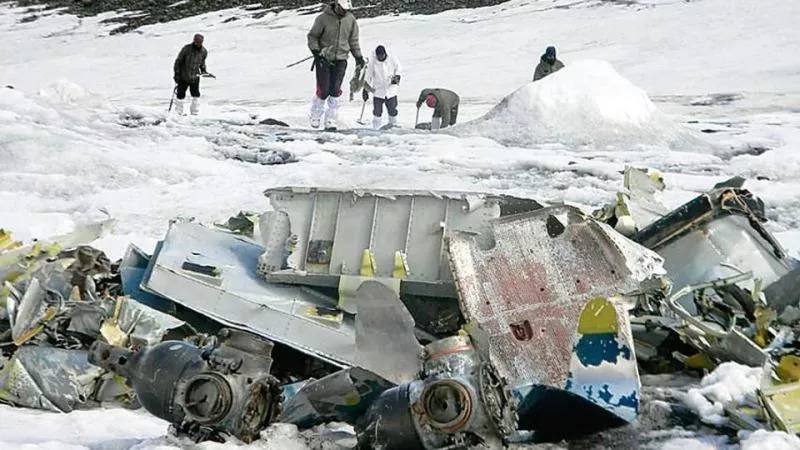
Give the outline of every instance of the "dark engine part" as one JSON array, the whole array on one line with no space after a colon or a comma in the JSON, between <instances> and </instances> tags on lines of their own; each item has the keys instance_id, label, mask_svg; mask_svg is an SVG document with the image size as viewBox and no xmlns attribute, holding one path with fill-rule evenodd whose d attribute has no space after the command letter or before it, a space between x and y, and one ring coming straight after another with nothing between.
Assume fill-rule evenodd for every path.
<instances>
[{"instance_id":1,"label":"dark engine part","mask_svg":"<svg viewBox=\"0 0 800 450\"><path fill-rule=\"evenodd\" d=\"M420 379L385 391L370 407L363 421L357 428L359 449L380 448L387 450L414 449L434 450L439 449L469 448L479 445L495 448L505 445L507 436L516 429L517 415L510 390L488 361L481 360L469 336L454 336L433 342L425 347L425 361Z\"/></svg>"},{"instance_id":2,"label":"dark engine part","mask_svg":"<svg viewBox=\"0 0 800 450\"><path fill-rule=\"evenodd\" d=\"M272 363L271 355L273 343L251 334L223 327L211 344L201 348L185 341L165 341L137 352L96 341L91 346L88 359L90 363L125 377L133 389L143 407L152 414L171 423L178 434L185 434L198 442L206 440L225 442L224 435L232 435L246 443L259 439L259 433L276 419L282 402L282 390L277 379L269 374Z\"/></svg>"}]
</instances>

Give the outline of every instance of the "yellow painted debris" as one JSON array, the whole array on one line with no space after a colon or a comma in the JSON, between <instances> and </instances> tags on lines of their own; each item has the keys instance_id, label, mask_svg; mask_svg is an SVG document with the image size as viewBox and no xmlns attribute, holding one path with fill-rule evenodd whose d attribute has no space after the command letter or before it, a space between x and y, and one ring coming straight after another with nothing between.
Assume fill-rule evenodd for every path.
<instances>
[{"instance_id":1,"label":"yellow painted debris","mask_svg":"<svg viewBox=\"0 0 800 450\"><path fill-rule=\"evenodd\" d=\"M374 277L377 270L376 271L376 266L374 254L370 249L364 249L362 253L361 266L359 272L360 276Z\"/></svg>"},{"instance_id":2,"label":"yellow painted debris","mask_svg":"<svg viewBox=\"0 0 800 450\"><path fill-rule=\"evenodd\" d=\"M394 255L392 278L406 278L408 275L409 269L408 271L406 256L402 251L396 251Z\"/></svg>"},{"instance_id":3,"label":"yellow painted debris","mask_svg":"<svg viewBox=\"0 0 800 450\"><path fill-rule=\"evenodd\" d=\"M606 298L599 297L588 301L584 306L579 319L578 328L578 332L582 334L600 334L617 333L618 329L618 319L616 311L614 307Z\"/></svg>"},{"instance_id":4,"label":"yellow painted debris","mask_svg":"<svg viewBox=\"0 0 800 450\"><path fill-rule=\"evenodd\" d=\"M775 371L781 381L787 383L800 381L800 357L793 355L785 355L781 357L778 365L776 366Z\"/></svg>"}]
</instances>

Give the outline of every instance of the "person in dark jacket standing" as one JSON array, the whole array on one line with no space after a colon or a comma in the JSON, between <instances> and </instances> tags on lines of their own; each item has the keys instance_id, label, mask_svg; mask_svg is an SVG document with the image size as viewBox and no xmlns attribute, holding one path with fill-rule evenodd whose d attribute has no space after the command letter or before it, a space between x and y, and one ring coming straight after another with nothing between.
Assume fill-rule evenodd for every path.
<instances>
[{"instance_id":1,"label":"person in dark jacket standing","mask_svg":"<svg viewBox=\"0 0 800 450\"><path fill-rule=\"evenodd\" d=\"M192 98L190 109L191 114L195 115L199 113L199 102L200 92L199 87L200 79L200 75L209 75L206 70L207 49L203 47L204 37L200 34L195 34L193 38L193 42L184 46L180 51L174 62L174 75L173 79L177 86L176 91L176 112L183 115L184 101L187 89L189 90Z\"/></svg>"},{"instance_id":2,"label":"person in dark jacket standing","mask_svg":"<svg viewBox=\"0 0 800 450\"><path fill-rule=\"evenodd\" d=\"M554 46L549 46L541 57L539 62L535 69L533 81L536 81L545 77L563 68L564 64L556 58L556 50Z\"/></svg>"},{"instance_id":3,"label":"person in dark jacket standing","mask_svg":"<svg viewBox=\"0 0 800 450\"><path fill-rule=\"evenodd\" d=\"M419 109L423 102L429 107L434 109L431 124L431 130L436 130L450 126L455 125L458 113L460 98L456 93L450 90L441 88L435 88L422 90L416 103L417 109Z\"/></svg>"},{"instance_id":4,"label":"person in dark jacket standing","mask_svg":"<svg viewBox=\"0 0 800 450\"><path fill-rule=\"evenodd\" d=\"M326 6L321 14L317 16L312 27L307 35L308 47L314 57L314 67L316 71L316 93L312 100L311 110L309 116L312 127L318 128L324 112L325 118L325 129L335 129L343 81L347 66L348 53L352 53L357 63L357 70L361 70L365 64L359 44L359 30L357 22L350 10L352 6L350 0L335 0L333 4Z\"/></svg>"}]
</instances>

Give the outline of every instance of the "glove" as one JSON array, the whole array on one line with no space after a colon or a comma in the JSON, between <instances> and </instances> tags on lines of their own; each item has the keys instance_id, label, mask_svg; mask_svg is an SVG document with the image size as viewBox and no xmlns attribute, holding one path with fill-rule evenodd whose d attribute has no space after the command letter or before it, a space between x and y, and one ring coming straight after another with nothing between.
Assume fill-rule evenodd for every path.
<instances>
[{"instance_id":1,"label":"glove","mask_svg":"<svg viewBox=\"0 0 800 450\"><path fill-rule=\"evenodd\" d=\"M313 49L315 50L311 50L312 54L314 57L315 58L319 58L320 56L321 51L318 49Z\"/></svg>"},{"instance_id":2,"label":"glove","mask_svg":"<svg viewBox=\"0 0 800 450\"><path fill-rule=\"evenodd\" d=\"M357 66L359 67L363 67L365 64L364 58L361 56L359 56L355 58Z\"/></svg>"},{"instance_id":3,"label":"glove","mask_svg":"<svg viewBox=\"0 0 800 450\"><path fill-rule=\"evenodd\" d=\"M401 77L400 75L394 75L391 80L391 84L396 85L398 85L400 81Z\"/></svg>"},{"instance_id":4,"label":"glove","mask_svg":"<svg viewBox=\"0 0 800 450\"><path fill-rule=\"evenodd\" d=\"M362 92L362 100L366 102L369 98L369 94L367 90L365 89L363 89Z\"/></svg>"}]
</instances>

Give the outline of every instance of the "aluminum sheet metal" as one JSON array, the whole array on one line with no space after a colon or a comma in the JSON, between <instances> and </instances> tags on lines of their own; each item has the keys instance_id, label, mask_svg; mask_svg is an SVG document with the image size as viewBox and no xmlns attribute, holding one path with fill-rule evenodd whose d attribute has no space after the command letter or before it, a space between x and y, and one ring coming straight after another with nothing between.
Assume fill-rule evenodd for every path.
<instances>
[{"instance_id":1,"label":"aluminum sheet metal","mask_svg":"<svg viewBox=\"0 0 800 450\"><path fill-rule=\"evenodd\" d=\"M608 226L588 217L576 208L562 205L492 220L492 236L479 236L462 233L448 234L447 241L451 264L465 319L476 323L489 334L491 357L498 370L515 389L537 384L572 391L593 402L609 398L607 385L614 386L613 378L626 378L635 391L639 386L626 303L608 298L639 290L641 281L663 273L662 260L657 254L621 236ZM577 378L592 379L597 389L576 386ZM606 375L588 376L587 369L600 369ZM616 403L623 397L636 392L619 392ZM621 369L617 374L608 371L609 366Z\"/></svg>"}]
</instances>

